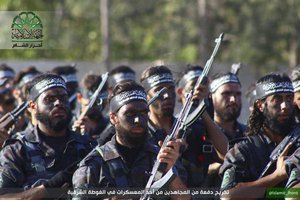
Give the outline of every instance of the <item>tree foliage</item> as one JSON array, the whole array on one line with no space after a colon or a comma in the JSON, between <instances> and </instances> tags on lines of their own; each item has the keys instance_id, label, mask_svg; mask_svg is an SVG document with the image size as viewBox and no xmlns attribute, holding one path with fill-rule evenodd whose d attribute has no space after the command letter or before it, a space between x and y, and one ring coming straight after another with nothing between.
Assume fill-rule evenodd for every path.
<instances>
[{"instance_id":1,"label":"tree foliage","mask_svg":"<svg viewBox=\"0 0 300 200\"><path fill-rule=\"evenodd\" d=\"M293 67L299 64L299 39L300 1L294 0L275 0L271 1L259 0L203 0L207 2L205 25L200 26L197 1L167 0L146 1L134 0L110 0L109 9L111 49L111 61L125 60L132 61L150 61L160 59L175 62L197 62L201 64L205 63L199 49L200 38L198 30L207 29L205 48L207 52L211 52L213 45L213 39L222 32L226 33L225 42L221 49L219 60L225 62L243 62L256 67L261 72L275 70L280 66L288 66ZM34 50L0 50L1 59L20 58L41 59L39 58L74 60L88 60L99 61L101 57L100 0L61 0L57 1L47 0L40 1L30 0L1 0L0 10L12 10L55 11L53 17L47 24L51 36L48 41L54 46L61 45L65 48Z\"/></svg>"}]
</instances>

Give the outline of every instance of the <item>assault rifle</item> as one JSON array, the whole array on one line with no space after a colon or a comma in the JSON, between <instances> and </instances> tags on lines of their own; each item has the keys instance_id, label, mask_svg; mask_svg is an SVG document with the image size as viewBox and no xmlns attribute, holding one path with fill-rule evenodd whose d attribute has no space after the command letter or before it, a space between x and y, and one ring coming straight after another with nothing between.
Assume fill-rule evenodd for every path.
<instances>
[{"instance_id":1,"label":"assault rifle","mask_svg":"<svg viewBox=\"0 0 300 200\"><path fill-rule=\"evenodd\" d=\"M288 144L292 143L293 146L296 143L300 137L300 125L297 125L291 132L291 133L286 136L277 146L272 152L270 156L270 160L269 162L264 169L260 175L258 179L262 178L268 171L273 164L276 163L277 160L280 155L286 147Z\"/></svg>"},{"instance_id":2,"label":"assault rifle","mask_svg":"<svg viewBox=\"0 0 300 200\"><path fill-rule=\"evenodd\" d=\"M3 129L7 131L15 124L18 119L19 116L24 113L24 112L28 106L29 103L27 102L22 102L22 103L15 108L15 109L10 112L6 113L0 120L0 129L3 130Z\"/></svg>"},{"instance_id":3,"label":"assault rifle","mask_svg":"<svg viewBox=\"0 0 300 200\"><path fill-rule=\"evenodd\" d=\"M101 75L102 80L98 87L94 93L91 97L88 105L83 111L80 115L79 118L79 119L83 119L83 118L87 113L95 104L97 100L99 97L99 95L105 84L108 78L108 74L110 73L106 72L105 74ZM76 128L73 127L73 131L76 131ZM102 100L101 101L102 103Z\"/></svg>"},{"instance_id":4,"label":"assault rifle","mask_svg":"<svg viewBox=\"0 0 300 200\"><path fill-rule=\"evenodd\" d=\"M155 101L168 90L166 89L168 88L164 87L156 93L148 102L148 106L149 106Z\"/></svg>"},{"instance_id":5,"label":"assault rifle","mask_svg":"<svg viewBox=\"0 0 300 200\"><path fill-rule=\"evenodd\" d=\"M201 84L205 85L207 81L207 76L209 72L215 56L218 50L223 38L224 34L223 33L215 40L216 44L216 45L212 54L209 60L207 61L202 73L200 77L198 78L196 83L194 87L191 91L186 94L186 101L177 119L176 120L175 124L173 125L171 134L166 136L166 137L161 147L162 148L166 147L168 142L179 138L182 137L182 136L186 129L186 127L185 123L192 106L193 102L192 99L195 91ZM160 163L157 159L152 169L151 176L150 176L140 200L150 199L150 196L149 191L151 191L153 187L153 183L158 180L162 178L162 177L165 172L167 165L166 163Z\"/></svg>"}]
</instances>

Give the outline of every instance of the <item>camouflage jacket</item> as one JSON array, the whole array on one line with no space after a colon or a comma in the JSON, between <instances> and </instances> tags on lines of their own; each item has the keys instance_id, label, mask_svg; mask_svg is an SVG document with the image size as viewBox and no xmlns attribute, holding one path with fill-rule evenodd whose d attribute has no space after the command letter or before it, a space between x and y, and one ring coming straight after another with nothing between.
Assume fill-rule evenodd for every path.
<instances>
[{"instance_id":1,"label":"camouflage jacket","mask_svg":"<svg viewBox=\"0 0 300 200\"><path fill-rule=\"evenodd\" d=\"M4 147L0 153L0 188L19 188L28 189L40 185L59 171L64 169L73 163L84 158L89 153L93 147L92 141L88 138L75 133L71 131L68 131L68 137L62 155L57 155L55 149L53 149L40 139L37 126L33 128L28 129L23 132L18 133L16 138L7 140ZM0 190L5 194L4 190Z\"/></svg>"}]
</instances>

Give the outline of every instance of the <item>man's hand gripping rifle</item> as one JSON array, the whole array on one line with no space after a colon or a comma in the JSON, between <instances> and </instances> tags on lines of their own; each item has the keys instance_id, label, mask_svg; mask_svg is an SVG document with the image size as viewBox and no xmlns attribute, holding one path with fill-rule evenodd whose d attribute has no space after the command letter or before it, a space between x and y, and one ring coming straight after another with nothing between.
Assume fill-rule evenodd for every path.
<instances>
[{"instance_id":1,"label":"man's hand gripping rifle","mask_svg":"<svg viewBox=\"0 0 300 200\"><path fill-rule=\"evenodd\" d=\"M289 144L294 145L297 143L300 138L300 125L296 125L292 131L280 142L272 152L270 156L270 160L269 162L261 173L259 177L257 178L259 179L263 177L268 174L268 173L271 168L271 166L277 162L278 158L285 149Z\"/></svg>"},{"instance_id":2,"label":"man's hand gripping rifle","mask_svg":"<svg viewBox=\"0 0 300 200\"><path fill-rule=\"evenodd\" d=\"M207 61L205 66L201 75L198 79L196 83L194 88L189 92L186 95L186 101L174 125L173 125L171 134L167 135L165 139L162 144L161 149L167 146L167 143L172 140L180 139L182 136L187 126L186 121L187 118L191 109L193 103L192 99L195 91L200 85L200 84L205 85L207 81L207 76L209 72L215 56L218 50L223 38L224 34L223 33L215 40L216 44L216 45L212 54L209 60ZM150 199L150 196L149 191L151 191L155 189L160 189L155 187L153 183L158 180L162 178L162 177L166 171L166 167L167 167L166 163L160 163L157 159L152 169L151 176L150 176L146 186L143 194L140 199L141 200Z\"/></svg>"},{"instance_id":3,"label":"man's hand gripping rifle","mask_svg":"<svg viewBox=\"0 0 300 200\"><path fill-rule=\"evenodd\" d=\"M108 78L108 74L110 73L106 72L105 74L101 75L102 79L102 80L98 87L94 93L91 97L88 105L83 111L80 115L79 118L79 120L84 118L89 110L94 106L96 102L99 97L99 95L105 84ZM76 129L77 128L73 127L73 131L76 131ZM102 104L102 100L101 98L101 102Z\"/></svg>"}]
</instances>

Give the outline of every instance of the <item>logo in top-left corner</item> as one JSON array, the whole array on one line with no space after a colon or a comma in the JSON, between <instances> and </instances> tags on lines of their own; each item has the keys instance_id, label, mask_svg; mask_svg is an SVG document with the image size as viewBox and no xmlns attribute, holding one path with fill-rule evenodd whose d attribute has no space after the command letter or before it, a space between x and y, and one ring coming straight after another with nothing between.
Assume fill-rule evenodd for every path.
<instances>
[{"instance_id":1,"label":"logo in top-left corner","mask_svg":"<svg viewBox=\"0 0 300 200\"><path fill-rule=\"evenodd\" d=\"M30 12L22 12L15 16L12 22L11 29L12 48L38 48L42 47L43 39L43 26L40 17L33 12L29 11Z\"/></svg>"}]
</instances>

